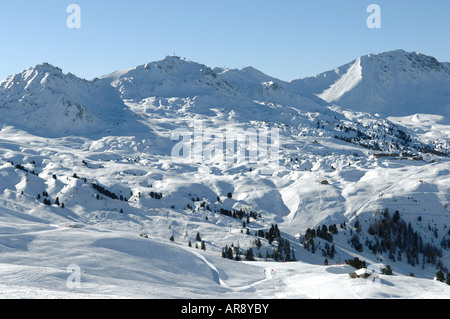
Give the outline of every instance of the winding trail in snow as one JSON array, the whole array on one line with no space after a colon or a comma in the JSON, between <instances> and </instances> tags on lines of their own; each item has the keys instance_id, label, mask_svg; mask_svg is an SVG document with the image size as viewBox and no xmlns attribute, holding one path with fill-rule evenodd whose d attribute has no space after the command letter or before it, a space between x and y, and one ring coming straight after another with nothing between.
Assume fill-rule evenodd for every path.
<instances>
[{"instance_id":1,"label":"winding trail in snow","mask_svg":"<svg viewBox=\"0 0 450 319\"><path fill-rule=\"evenodd\" d=\"M281 279L274 272L273 268L269 267L264 268L264 278L256 281L252 283L240 286L231 286L226 283L220 276L219 272L215 265L209 261L206 257L199 252L196 251L183 246L179 246L193 254L204 262L215 274L217 276L218 282L221 286L232 291L241 291L246 290L253 287L261 284L274 278L273 276L274 274L280 283L287 287Z\"/></svg>"}]
</instances>

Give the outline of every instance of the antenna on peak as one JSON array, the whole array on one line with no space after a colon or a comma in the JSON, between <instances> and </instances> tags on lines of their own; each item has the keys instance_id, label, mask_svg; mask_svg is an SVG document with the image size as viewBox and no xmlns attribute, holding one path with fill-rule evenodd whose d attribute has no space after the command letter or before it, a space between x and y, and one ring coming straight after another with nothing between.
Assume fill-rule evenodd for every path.
<instances>
[{"instance_id":1,"label":"antenna on peak","mask_svg":"<svg viewBox=\"0 0 450 319\"><path fill-rule=\"evenodd\" d=\"M176 55L176 53L174 49L173 56L171 57L175 58L180 59L180 57Z\"/></svg>"}]
</instances>

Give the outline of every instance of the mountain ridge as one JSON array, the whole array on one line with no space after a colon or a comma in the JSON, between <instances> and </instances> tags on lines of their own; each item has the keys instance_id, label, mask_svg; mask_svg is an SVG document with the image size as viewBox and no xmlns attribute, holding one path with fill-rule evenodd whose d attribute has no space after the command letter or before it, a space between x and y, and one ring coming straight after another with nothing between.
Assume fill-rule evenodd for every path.
<instances>
[{"instance_id":1,"label":"mountain ridge","mask_svg":"<svg viewBox=\"0 0 450 319\"><path fill-rule=\"evenodd\" d=\"M339 67L334 70L322 73L316 76L292 81L291 85L302 94L309 97L314 96L320 97L325 103L334 104L354 110L373 114L380 113L389 116L406 116L418 113L428 113L444 116L447 124L450 118L450 69L447 63L438 61L433 57L414 52L407 52L403 50L395 50L378 54L370 54L360 57L349 63Z\"/></svg>"},{"instance_id":2,"label":"mountain ridge","mask_svg":"<svg viewBox=\"0 0 450 319\"><path fill-rule=\"evenodd\" d=\"M200 96L220 96L223 103L229 98L235 103L234 98L277 103L285 105L314 108L318 105L336 105L354 110L373 114L380 113L389 116L407 116L419 113L428 113L444 116L447 122L450 117L450 63L440 62L433 57L414 52L407 52L403 50L395 50L376 54L364 55L331 71L324 72L313 77L308 77L288 82L274 78L252 67L237 69L211 68L205 65L173 56L168 56L162 60L148 63L128 69L113 72L90 81L81 79L70 73L64 74L60 68L44 63L7 78L0 83L0 103L6 104L4 94L21 78L25 79L33 73L35 77L40 75L44 88L49 78L62 78L76 82L82 86L88 83L112 85L122 99L142 100L151 96L189 98ZM28 85L21 89L30 89Z\"/></svg>"},{"instance_id":3,"label":"mountain ridge","mask_svg":"<svg viewBox=\"0 0 450 319\"><path fill-rule=\"evenodd\" d=\"M41 134L52 136L76 134L93 134L106 129L116 118L110 114L120 114L125 107L122 101L116 97L112 88L99 83L82 79L70 73L64 74L61 69L47 63L43 63L23 71L0 82L0 107L2 111L2 122L7 125L11 124L20 128Z\"/></svg>"}]
</instances>

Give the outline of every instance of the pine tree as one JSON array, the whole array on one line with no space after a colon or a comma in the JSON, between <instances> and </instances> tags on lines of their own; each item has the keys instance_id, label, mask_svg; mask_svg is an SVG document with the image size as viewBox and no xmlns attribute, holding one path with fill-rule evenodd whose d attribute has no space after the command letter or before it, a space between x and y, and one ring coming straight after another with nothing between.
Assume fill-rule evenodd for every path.
<instances>
[{"instance_id":1,"label":"pine tree","mask_svg":"<svg viewBox=\"0 0 450 319\"><path fill-rule=\"evenodd\" d=\"M196 238L197 243L198 242L202 241L201 237L199 233L197 233Z\"/></svg>"},{"instance_id":2,"label":"pine tree","mask_svg":"<svg viewBox=\"0 0 450 319\"><path fill-rule=\"evenodd\" d=\"M361 226L359 221L358 218L355 222L354 226L357 232L359 233L361 230Z\"/></svg>"},{"instance_id":3,"label":"pine tree","mask_svg":"<svg viewBox=\"0 0 450 319\"><path fill-rule=\"evenodd\" d=\"M392 275L393 273L391 268L388 264L386 267L381 269L381 273L385 275Z\"/></svg>"},{"instance_id":4,"label":"pine tree","mask_svg":"<svg viewBox=\"0 0 450 319\"><path fill-rule=\"evenodd\" d=\"M366 263L365 261L361 261L358 257L354 257L354 259L349 260L345 260L345 263L348 264L353 267L357 269L366 268Z\"/></svg>"},{"instance_id":5,"label":"pine tree","mask_svg":"<svg viewBox=\"0 0 450 319\"><path fill-rule=\"evenodd\" d=\"M400 214L398 210L397 209L394 213L393 218L393 222L396 223L400 220Z\"/></svg>"},{"instance_id":6,"label":"pine tree","mask_svg":"<svg viewBox=\"0 0 450 319\"><path fill-rule=\"evenodd\" d=\"M443 270L439 270L436 274L436 280L441 281L439 282L444 282L445 279L444 274L442 271Z\"/></svg>"},{"instance_id":7,"label":"pine tree","mask_svg":"<svg viewBox=\"0 0 450 319\"><path fill-rule=\"evenodd\" d=\"M258 248L256 249L260 249L262 245L262 244L259 238L258 237L255 241L255 246Z\"/></svg>"},{"instance_id":8,"label":"pine tree","mask_svg":"<svg viewBox=\"0 0 450 319\"><path fill-rule=\"evenodd\" d=\"M226 246L225 248L226 258L230 259L231 261L233 258L233 251L231 247Z\"/></svg>"},{"instance_id":9,"label":"pine tree","mask_svg":"<svg viewBox=\"0 0 450 319\"><path fill-rule=\"evenodd\" d=\"M252 248L250 248L246 251L246 255L245 257L247 261L253 261L255 260L254 257Z\"/></svg>"}]
</instances>

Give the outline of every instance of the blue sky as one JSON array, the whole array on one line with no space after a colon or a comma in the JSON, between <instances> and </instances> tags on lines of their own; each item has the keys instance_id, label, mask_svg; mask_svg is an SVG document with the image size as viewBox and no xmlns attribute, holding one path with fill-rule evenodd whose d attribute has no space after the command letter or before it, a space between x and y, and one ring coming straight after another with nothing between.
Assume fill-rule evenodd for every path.
<instances>
[{"instance_id":1,"label":"blue sky","mask_svg":"<svg viewBox=\"0 0 450 319\"><path fill-rule=\"evenodd\" d=\"M145 0L13 0L0 0L0 79L42 62L48 62L76 75L87 79L161 59L174 53L184 58L214 67L240 68L251 65L269 75L285 80L290 80L315 75L346 63L361 55L397 49L416 51L436 57L440 61L450 62L450 1L444 0L419 1L415 0L282 0L278 1L254 0L165 0L161 1ZM370 3L378 4L381 9L381 29L369 29L365 23L369 15L366 10ZM73 3L81 7L81 29L69 29L65 22L70 15L65 9Z\"/></svg>"}]
</instances>

